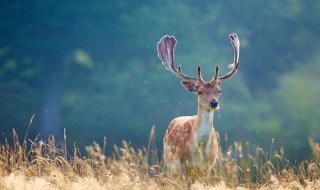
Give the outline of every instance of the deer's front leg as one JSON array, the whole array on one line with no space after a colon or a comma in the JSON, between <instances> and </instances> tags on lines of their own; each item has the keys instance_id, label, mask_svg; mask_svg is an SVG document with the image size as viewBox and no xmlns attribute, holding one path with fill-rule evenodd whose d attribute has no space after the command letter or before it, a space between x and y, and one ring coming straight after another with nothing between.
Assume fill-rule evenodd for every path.
<instances>
[{"instance_id":1,"label":"deer's front leg","mask_svg":"<svg viewBox=\"0 0 320 190\"><path fill-rule=\"evenodd\" d=\"M180 159L180 175L181 179L185 182L187 182L188 179L187 174L187 165L186 161Z\"/></svg>"},{"instance_id":2,"label":"deer's front leg","mask_svg":"<svg viewBox=\"0 0 320 190\"><path fill-rule=\"evenodd\" d=\"M211 131L210 140L206 148L206 150L208 157L207 162L208 170L211 170L215 164L217 159L218 159L219 155L218 156L219 152L219 134L213 130Z\"/></svg>"}]
</instances>

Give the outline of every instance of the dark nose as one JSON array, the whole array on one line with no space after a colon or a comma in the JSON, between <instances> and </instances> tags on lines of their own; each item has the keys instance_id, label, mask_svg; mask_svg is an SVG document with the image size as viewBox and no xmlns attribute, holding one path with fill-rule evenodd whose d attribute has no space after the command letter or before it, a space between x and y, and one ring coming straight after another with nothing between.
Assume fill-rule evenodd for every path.
<instances>
[{"instance_id":1,"label":"dark nose","mask_svg":"<svg viewBox=\"0 0 320 190\"><path fill-rule=\"evenodd\" d=\"M210 102L210 106L214 108L216 108L218 106L218 102L215 100L211 100Z\"/></svg>"}]
</instances>

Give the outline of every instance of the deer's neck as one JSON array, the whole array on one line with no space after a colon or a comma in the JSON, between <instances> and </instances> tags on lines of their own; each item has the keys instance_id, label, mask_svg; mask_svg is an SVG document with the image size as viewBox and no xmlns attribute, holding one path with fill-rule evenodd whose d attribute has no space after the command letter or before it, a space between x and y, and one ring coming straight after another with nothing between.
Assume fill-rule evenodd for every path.
<instances>
[{"instance_id":1,"label":"deer's neck","mask_svg":"<svg viewBox=\"0 0 320 190\"><path fill-rule=\"evenodd\" d=\"M207 110L201 109L201 107L199 105L197 116L195 129L196 131L196 138L198 142L198 144L202 144L201 143L205 146L209 140L209 137L212 131L213 130L214 130L213 126L214 110Z\"/></svg>"},{"instance_id":2,"label":"deer's neck","mask_svg":"<svg viewBox=\"0 0 320 190\"><path fill-rule=\"evenodd\" d=\"M214 110L204 110L200 108L198 110L196 124L196 128L199 130L203 130L207 129L211 131L211 130L213 127Z\"/></svg>"}]
</instances>

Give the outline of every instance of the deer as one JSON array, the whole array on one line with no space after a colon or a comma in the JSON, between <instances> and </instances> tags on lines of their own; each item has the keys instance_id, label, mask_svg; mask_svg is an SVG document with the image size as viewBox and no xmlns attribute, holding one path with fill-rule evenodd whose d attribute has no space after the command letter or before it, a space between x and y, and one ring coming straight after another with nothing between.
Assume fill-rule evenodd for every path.
<instances>
[{"instance_id":1,"label":"deer","mask_svg":"<svg viewBox=\"0 0 320 190\"><path fill-rule=\"evenodd\" d=\"M174 36L164 35L157 44L158 56L165 68L173 74L181 79L182 86L190 93L195 93L198 97L198 106L197 115L191 116L183 116L177 117L171 121L165 133L163 140L163 158L164 164L168 166L169 164L179 165L180 176L183 180L187 180L188 168L194 167L201 164L205 166L206 173L209 175L211 170L214 166L218 158L219 144L219 136L213 127L214 111L215 109L219 109L219 97L222 89L220 89L222 82L234 76L238 69L239 65L239 54L240 42L236 33L229 34L234 53L233 63L228 66L231 70L226 74L222 76L219 76L219 69L216 65L214 77L209 82L205 82L202 77L200 66L198 66L197 73L197 78L187 76L182 71L180 63L176 69L174 59L174 50L177 42Z\"/></svg>"}]
</instances>

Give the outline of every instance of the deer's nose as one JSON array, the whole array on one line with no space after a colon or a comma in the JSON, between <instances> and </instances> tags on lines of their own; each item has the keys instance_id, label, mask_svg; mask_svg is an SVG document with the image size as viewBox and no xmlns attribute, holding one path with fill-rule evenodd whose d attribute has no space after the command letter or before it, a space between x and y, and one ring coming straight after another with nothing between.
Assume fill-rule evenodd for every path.
<instances>
[{"instance_id":1,"label":"deer's nose","mask_svg":"<svg viewBox=\"0 0 320 190\"><path fill-rule=\"evenodd\" d=\"M217 101L213 99L213 100L210 101L210 105L213 109L214 108L218 107L218 101Z\"/></svg>"}]
</instances>

